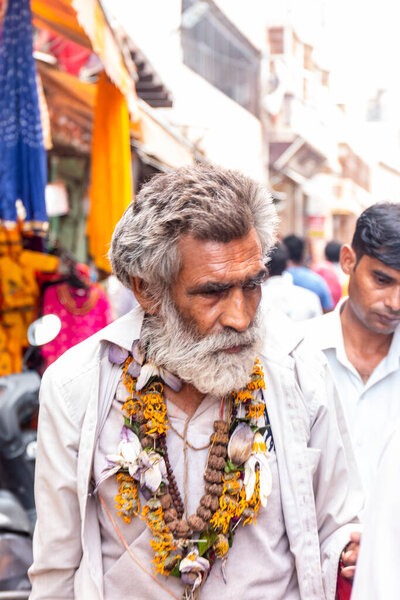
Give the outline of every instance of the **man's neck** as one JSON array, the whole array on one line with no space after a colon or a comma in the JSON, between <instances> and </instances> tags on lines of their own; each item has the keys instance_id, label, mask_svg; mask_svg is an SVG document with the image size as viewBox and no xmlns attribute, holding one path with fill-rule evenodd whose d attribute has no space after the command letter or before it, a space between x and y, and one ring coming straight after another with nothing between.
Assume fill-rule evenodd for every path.
<instances>
[{"instance_id":1,"label":"man's neck","mask_svg":"<svg viewBox=\"0 0 400 600\"><path fill-rule=\"evenodd\" d=\"M393 336L393 334L382 334L371 331L359 320L352 310L348 301L346 301L342 308L340 316L345 350L348 358L358 372L365 383L381 360L388 354Z\"/></svg>"},{"instance_id":2,"label":"man's neck","mask_svg":"<svg viewBox=\"0 0 400 600\"><path fill-rule=\"evenodd\" d=\"M176 392L167 386L165 392L167 398L190 417L194 414L205 396L205 394L201 393L192 385L184 382L179 392Z\"/></svg>"}]
</instances>

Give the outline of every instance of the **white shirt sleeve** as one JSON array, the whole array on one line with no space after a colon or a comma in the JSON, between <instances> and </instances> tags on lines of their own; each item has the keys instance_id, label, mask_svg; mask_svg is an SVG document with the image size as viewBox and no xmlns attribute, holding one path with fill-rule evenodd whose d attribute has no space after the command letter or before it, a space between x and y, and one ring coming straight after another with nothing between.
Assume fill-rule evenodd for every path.
<instances>
[{"instance_id":1,"label":"white shirt sleeve","mask_svg":"<svg viewBox=\"0 0 400 600\"><path fill-rule=\"evenodd\" d=\"M385 446L378 468L374 486L371 492L371 498L365 517L365 526L361 544L352 596L352 600L400 600L400 520L399 516L400 496L400 424Z\"/></svg>"}]
</instances>

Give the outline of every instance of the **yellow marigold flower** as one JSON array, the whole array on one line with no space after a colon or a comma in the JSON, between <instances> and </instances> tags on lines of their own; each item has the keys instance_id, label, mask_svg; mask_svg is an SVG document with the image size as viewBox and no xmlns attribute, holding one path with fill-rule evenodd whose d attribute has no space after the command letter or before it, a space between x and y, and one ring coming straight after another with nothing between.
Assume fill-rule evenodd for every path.
<instances>
[{"instance_id":1,"label":"yellow marigold flower","mask_svg":"<svg viewBox=\"0 0 400 600\"><path fill-rule=\"evenodd\" d=\"M227 512L223 510L217 510L210 521L210 523L216 531L222 531L223 533L227 532L232 515Z\"/></svg>"},{"instance_id":2,"label":"yellow marigold flower","mask_svg":"<svg viewBox=\"0 0 400 600\"><path fill-rule=\"evenodd\" d=\"M258 436L256 436L253 444L252 451L253 453L260 452L265 453L267 452L267 448L264 440Z\"/></svg>"},{"instance_id":3,"label":"yellow marigold flower","mask_svg":"<svg viewBox=\"0 0 400 600\"><path fill-rule=\"evenodd\" d=\"M243 403L252 398L251 392L247 389L243 390L240 390L236 395L235 404Z\"/></svg>"},{"instance_id":4,"label":"yellow marigold flower","mask_svg":"<svg viewBox=\"0 0 400 600\"><path fill-rule=\"evenodd\" d=\"M229 549L229 542L226 536L222 534L219 534L216 541L214 542L213 547L217 556L221 558L226 555Z\"/></svg>"}]
</instances>

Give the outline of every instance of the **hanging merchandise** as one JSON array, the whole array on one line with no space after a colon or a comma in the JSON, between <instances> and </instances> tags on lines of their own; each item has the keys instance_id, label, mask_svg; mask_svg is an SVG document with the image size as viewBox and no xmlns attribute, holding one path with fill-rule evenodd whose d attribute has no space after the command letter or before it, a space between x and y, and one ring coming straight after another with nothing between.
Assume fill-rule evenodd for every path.
<instances>
[{"instance_id":1,"label":"hanging merchandise","mask_svg":"<svg viewBox=\"0 0 400 600\"><path fill-rule=\"evenodd\" d=\"M89 240L89 251L97 267L109 273L111 268L107 255L114 228L132 199L132 185L129 116L125 99L118 88L114 86L103 72L99 77L94 119L92 146L92 159L90 201L90 209L87 228L87 233Z\"/></svg>"},{"instance_id":2,"label":"hanging merchandise","mask_svg":"<svg viewBox=\"0 0 400 600\"><path fill-rule=\"evenodd\" d=\"M19 198L24 205L26 216L23 228L42 232L47 228L47 219L44 192L47 177L46 160L38 98L36 66L32 54L32 32L30 0L8 0L8 5L3 24L0 48L0 218L5 226L10 226L17 222L16 202Z\"/></svg>"},{"instance_id":3,"label":"hanging merchandise","mask_svg":"<svg viewBox=\"0 0 400 600\"><path fill-rule=\"evenodd\" d=\"M56 314L60 319L62 324L60 332L56 338L41 348L41 353L47 367L68 349L100 330L112 321L111 309L105 293L101 286L90 282L90 275L88 267L82 264L77 264L71 272L69 280L51 285L46 289L43 295L43 314Z\"/></svg>"},{"instance_id":4,"label":"hanging merchandise","mask_svg":"<svg viewBox=\"0 0 400 600\"><path fill-rule=\"evenodd\" d=\"M0 291L1 295L0 310L0 376L21 371L23 350L28 344L26 336L28 326L36 318L40 292L36 277L38 272L45 272L50 273L56 271L59 262L59 258L38 252L23 249L19 229L8 230L2 228L0 232Z\"/></svg>"}]
</instances>

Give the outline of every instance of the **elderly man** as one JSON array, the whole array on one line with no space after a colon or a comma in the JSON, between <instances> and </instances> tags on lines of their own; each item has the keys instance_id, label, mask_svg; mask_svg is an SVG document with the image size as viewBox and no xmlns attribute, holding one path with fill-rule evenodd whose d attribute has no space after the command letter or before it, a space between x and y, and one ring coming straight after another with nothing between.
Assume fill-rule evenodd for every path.
<instances>
[{"instance_id":1,"label":"elderly man","mask_svg":"<svg viewBox=\"0 0 400 600\"><path fill-rule=\"evenodd\" d=\"M277 600L334 600L340 556L343 575L352 576L358 549L357 516L362 500L343 416L322 356L310 356L302 342L275 319L268 325L258 309L268 253L273 246L276 217L269 195L259 185L240 174L208 166L192 166L153 178L141 191L115 229L110 255L115 275L134 292L141 306L67 353L46 371L42 384L36 486L38 520L35 534L31 600L144 598L259 599L265 597Z\"/></svg>"}]
</instances>

